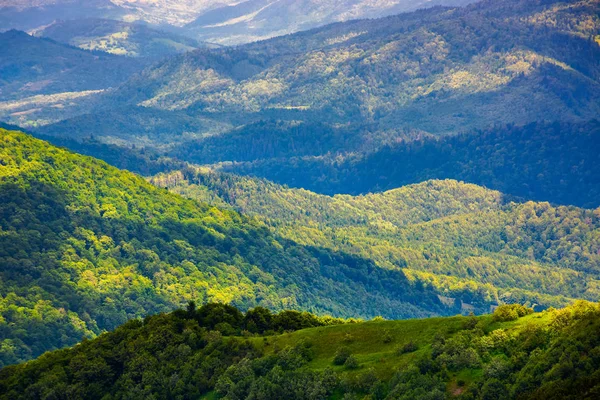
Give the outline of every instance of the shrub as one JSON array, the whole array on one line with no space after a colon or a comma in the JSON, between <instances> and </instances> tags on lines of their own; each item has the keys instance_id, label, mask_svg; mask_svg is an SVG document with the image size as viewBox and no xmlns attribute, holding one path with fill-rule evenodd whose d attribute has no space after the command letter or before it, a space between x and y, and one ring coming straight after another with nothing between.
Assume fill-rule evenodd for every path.
<instances>
[{"instance_id":1,"label":"shrub","mask_svg":"<svg viewBox=\"0 0 600 400\"><path fill-rule=\"evenodd\" d=\"M413 352L417 350L419 348L418 347L414 342L410 341L411 342L406 343L402 346L398 348L397 353L400 355Z\"/></svg>"},{"instance_id":2,"label":"shrub","mask_svg":"<svg viewBox=\"0 0 600 400\"><path fill-rule=\"evenodd\" d=\"M493 315L493 320L499 322L512 321L529 314L534 311L519 304L505 304L507 305L502 305L496 308Z\"/></svg>"},{"instance_id":3,"label":"shrub","mask_svg":"<svg viewBox=\"0 0 600 400\"><path fill-rule=\"evenodd\" d=\"M393 337L390 332L389 330L386 330L383 335L383 343L390 343L393 341Z\"/></svg>"},{"instance_id":4,"label":"shrub","mask_svg":"<svg viewBox=\"0 0 600 400\"><path fill-rule=\"evenodd\" d=\"M351 355L351 354L350 350L346 347L342 347L337 350L333 361L335 365L344 365L344 364Z\"/></svg>"},{"instance_id":5,"label":"shrub","mask_svg":"<svg viewBox=\"0 0 600 400\"><path fill-rule=\"evenodd\" d=\"M359 365L357 358L353 355L349 355L351 356L348 356L344 364L344 367L348 369L356 369L360 366Z\"/></svg>"}]
</instances>

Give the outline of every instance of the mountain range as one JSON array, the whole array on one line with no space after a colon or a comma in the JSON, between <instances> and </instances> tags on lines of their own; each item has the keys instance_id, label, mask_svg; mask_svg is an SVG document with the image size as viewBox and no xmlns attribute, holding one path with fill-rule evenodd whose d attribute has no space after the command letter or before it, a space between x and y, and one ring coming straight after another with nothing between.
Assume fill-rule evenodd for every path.
<instances>
[{"instance_id":1,"label":"mountain range","mask_svg":"<svg viewBox=\"0 0 600 400\"><path fill-rule=\"evenodd\" d=\"M176 31L198 40L230 45L249 42L295 32L325 25L329 23L359 18L373 18L440 5L466 5L473 0L441 0L429 1L385 0L372 1L368 0L338 0L326 2L315 0L292 1L288 0L116 0L33 0L7 0L0 5L0 19L8 29L33 30L40 29L59 20L76 20L92 18L105 18L127 22L142 22L167 31Z\"/></svg>"},{"instance_id":2,"label":"mountain range","mask_svg":"<svg viewBox=\"0 0 600 400\"><path fill-rule=\"evenodd\" d=\"M241 44L306 30L332 23L362 18L376 18L440 5L451 6L467 5L472 0L438 0L434 1L380 0L373 1L363 0L336 0L332 1L310 0L249 0L230 5L215 8L200 15L193 21L183 27L189 34L202 40L226 45Z\"/></svg>"},{"instance_id":3,"label":"mountain range","mask_svg":"<svg viewBox=\"0 0 600 400\"><path fill-rule=\"evenodd\" d=\"M0 5L0 207L0 398L68 399L424 399L596 399L599 366L598 304L600 285L600 0L485 0L481 1L313 0L158 0L7 0Z\"/></svg>"},{"instance_id":4,"label":"mountain range","mask_svg":"<svg viewBox=\"0 0 600 400\"><path fill-rule=\"evenodd\" d=\"M585 121L599 116L598 85L600 50L596 37L598 30L598 1L588 0L570 4L509 1L501 3L486 1L460 8L436 8L375 20L363 20L330 25L319 29L233 48L202 49L167 59L134 75L120 87L97 96L99 102L87 112L100 109L104 112L132 106L183 112L194 118L207 118L228 124L233 128L265 120L317 122L340 128L349 125L352 132L367 132L375 143L388 143L409 133L452 134L508 123L525 124L542 120ZM79 118L70 125L83 127L96 136L97 126ZM63 109L54 109L53 120L68 119ZM135 135L124 130L115 134L135 141ZM70 133L69 121L62 121L60 131ZM354 148L337 147L330 149L337 152L354 151ZM576 25L569 21L583 18L590 23ZM19 118L8 114L8 122L19 122ZM48 124L32 119L29 126ZM205 132L195 131L192 138Z\"/></svg>"}]
</instances>

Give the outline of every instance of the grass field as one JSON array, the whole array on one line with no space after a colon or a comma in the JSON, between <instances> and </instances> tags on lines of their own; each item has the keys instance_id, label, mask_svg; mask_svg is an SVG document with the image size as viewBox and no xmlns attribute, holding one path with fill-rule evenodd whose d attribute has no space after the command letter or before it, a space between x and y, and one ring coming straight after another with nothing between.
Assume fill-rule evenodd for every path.
<instances>
[{"instance_id":1,"label":"grass field","mask_svg":"<svg viewBox=\"0 0 600 400\"><path fill-rule=\"evenodd\" d=\"M537 313L509 322L494 322L491 315L476 317L457 316L453 317L390 321L372 321L359 323L312 328L270 337L259 337L250 339L267 354L272 353L287 346L293 346L304 341L310 344L315 356L307 366L312 369L323 370L328 367L342 375L356 375L372 369L380 380L387 381L398 371L411 364L431 351L431 344L438 335L449 337L463 329L473 317L486 333L502 328L509 333L515 333L531 325L547 324L550 320L549 313ZM333 359L339 347L347 347L359 362L359 369L348 370L343 366L334 365ZM481 370L464 370L455 375L455 380L461 380L467 383L481 376ZM417 351L402 353L401 348L408 343L416 344Z\"/></svg>"}]
</instances>

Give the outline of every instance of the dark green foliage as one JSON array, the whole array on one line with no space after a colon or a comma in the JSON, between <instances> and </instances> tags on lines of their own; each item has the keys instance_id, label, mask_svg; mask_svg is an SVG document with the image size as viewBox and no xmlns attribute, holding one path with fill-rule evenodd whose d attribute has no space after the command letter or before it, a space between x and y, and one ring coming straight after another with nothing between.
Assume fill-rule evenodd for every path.
<instances>
[{"instance_id":1,"label":"dark green foliage","mask_svg":"<svg viewBox=\"0 0 600 400\"><path fill-rule=\"evenodd\" d=\"M400 354L404 354L413 352L417 350L418 348L418 346L414 343L412 341L406 343L402 346L399 348L398 353Z\"/></svg>"},{"instance_id":2,"label":"dark green foliage","mask_svg":"<svg viewBox=\"0 0 600 400\"><path fill-rule=\"evenodd\" d=\"M350 356L351 354L350 350L346 347L340 347L336 352L335 357L334 355L333 363L336 365L344 365L344 364Z\"/></svg>"},{"instance_id":3,"label":"dark green foliage","mask_svg":"<svg viewBox=\"0 0 600 400\"><path fill-rule=\"evenodd\" d=\"M164 157L153 151L145 148L139 148L133 147L129 148L110 144L103 143L95 137L85 137L78 139L72 139L59 136L50 136L39 134L34 134L35 137L49 142L56 146L67 148L72 151L83 155L92 156L120 169L127 170L143 176L148 176L169 171L185 168L188 164L186 163ZM10 130L18 129L17 127L7 128Z\"/></svg>"},{"instance_id":4,"label":"dark green foliage","mask_svg":"<svg viewBox=\"0 0 600 400\"><path fill-rule=\"evenodd\" d=\"M251 161L268 158L286 158L296 156L315 156L327 153L331 151L352 150L361 150L372 140L367 133L355 128L335 128L322 123L306 123L275 121L270 120L253 123L223 135L213 136L192 142L187 142L170 151L167 155L183 160L196 163L206 164L224 161Z\"/></svg>"},{"instance_id":5,"label":"dark green foliage","mask_svg":"<svg viewBox=\"0 0 600 400\"><path fill-rule=\"evenodd\" d=\"M384 343L391 343L393 340L393 338L389 331L385 330L383 334L383 339L382 339Z\"/></svg>"},{"instance_id":6,"label":"dark green foliage","mask_svg":"<svg viewBox=\"0 0 600 400\"><path fill-rule=\"evenodd\" d=\"M217 394L226 398L239 400L248 399L282 399L301 400L326 399L333 392L337 385L337 377L331 370L327 369L323 371L311 371L303 368L311 358L306 344L300 343L296 346L286 348L275 354L264 358L251 360L247 358L229 368L218 380L215 388Z\"/></svg>"},{"instance_id":7,"label":"dark green foliage","mask_svg":"<svg viewBox=\"0 0 600 400\"><path fill-rule=\"evenodd\" d=\"M347 369L355 369L359 368L360 365L357 359L354 355L349 355L346 359L343 365Z\"/></svg>"},{"instance_id":8,"label":"dark green foliage","mask_svg":"<svg viewBox=\"0 0 600 400\"><path fill-rule=\"evenodd\" d=\"M461 327L460 316L440 321L385 321L391 331L417 323L422 327L439 322L437 337L428 340L424 350L393 357L396 371L378 368L379 361L366 368L359 365L358 356L345 351L345 361L338 366L325 366L322 351L328 351L320 341L327 341L343 332L354 332L360 339L355 348L365 360L387 355L378 338L362 336L371 322L318 328L269 337L273 341L283 341L287 345L275 349L264 347L262 339L223 335L198 322L206 317L211 325L248 320L250 314L265 314L261 309L244 314L230 307L212 304L197 308L190 302L187 309L131 321L111 332L67 350L54 351L26 364L6 367L0 370L0 399L82 398L91 399L192 399L210 393L228 399L326 399L333 395L346 399L364 398L396 400L440 400L452 397L481 400L504 399L593 399L599 390L600 358L600 309L598 304L580 302L563 310L552 310L524 317L503 325L489 316L478 317L478 326L471 330L448 331L447 326ZM413 339L422 341L422 331L416 330ZM236 328L238 335L243 325L242 321Z\"/></svg>"},{"instance_id":9,"label":"dark green foliage","mask_svg":"<svg viewBox=\"0 0 600 400\"><path fill-rule=\"evenodd\" d=\"M485 186L512 195L528 199L591 207L599 206L600 170L600 124L597 120L582 124L560 123L535 123L523 126L508 125L456 136L408 141L386 147L371 154L341 158L300 158L289 160L269 160L220 166L221 170L244 174L257 175L276 182L328 194L341 193L355 194L392 189L397 187L430 179L456 179ZM321 179L324 175L330 179Z\"/></svg>"}]
</instances>

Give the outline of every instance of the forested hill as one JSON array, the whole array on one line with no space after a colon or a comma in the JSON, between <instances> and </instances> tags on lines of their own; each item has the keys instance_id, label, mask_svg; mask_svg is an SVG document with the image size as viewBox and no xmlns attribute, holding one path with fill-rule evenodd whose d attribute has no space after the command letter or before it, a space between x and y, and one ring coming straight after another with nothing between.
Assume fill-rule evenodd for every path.
<instances>
[{"instance_id":1,"label":"forested hill","mask_svg":"<svg viewBox=\"0 0 600 400\"><path fill-rule=\"evenodd\" d=\"M357 196L339 195L329 197L301 189L286 188L268 181L221 173L205 168L189 168L181 171L155 176L151 180L154 184L191 198L223 207L228 206L247 214L262 218L279 235L300 243L352 253L373 261L382 268L403 270L406 275L416 277L434 287L445 297L445 301L460 303L464 311L485 309L489 303L516 302L543 307L564 305L572 298L597 299L600 294L600 210L590 210L532 202L515 202L501 193L470 184L449 180L435 180L407 186L382 193Z\"/></svg>"},{"instance_id":2,"label":"forested hill","mask_svg":"<svg viewBox=\"0 0 600 400\"><path fill-rule=\"evenodd\" d=\"M292 157L254 158L249 161L218 164L217 169L238 174L259 176L279 183L327 194L345 193L356 194L388 190L430 179L456 179L485 186L507 194L529 200L548 201L552 203L593 208L600 207L600 124L596 119L586 123L542 122L523 125L504 125L441 138L425 137L398 141L384 146L379 150L347 155L327 154L320 156L309 155ZM230 143L237 143L234 137L223 140L220 147L215 148L210 141L177 150L195 161L208 159L219 150L224 154L244 153L247 157L253 154L253 148L273 148L287 139L270 136L262 142L247 141L242 150L226 147ZM318 136L308 139L307 143L316 143L313 148L320 147Z\"/></svg>"},{"instance_id":3,"label":"forested hill","mask_svg":"<svg viewBox=\"0 0 600 400\"><path fill-rule=\"evenodd\" d=\"M57 21L35 32L35 36L49 38L62 43L66 43L83 49L99 51L132 57L144 57L156 59L170 55L193 50L203 46L194 39L154 29L143 24L97 18L84 18L75 20Z\"/></svg>"},{"instance_id":4,"label":"forested hill","mask_svg":"<svg viewBox=\"0 0 600 400\"><path fill-rule=\"evenodd\" d=\"M73 345L84 337L92 337L107 329L112 329L131 318L173 309L190 300L227 302L245 309L259 304L274 309L292 308L339 316L370 317L381 314L391 318L456 313L460 309L443 306L431 288L409 282L402 272L381 269L371 261L352 255L315 246L303 246L272 234L263 223L231 211L188 200L153 186L132 173L121 171L98 160L74 154L19 132L0 130L0 306L0 365L31 359L50 349Z\"/></svg>"},{"instance_id":5,"label":"forested hill","mask_svg":"<svg viewBox=\"0 0 600 400\"><path fill-rule=\"evenodd\" d=\"M230 113L264 114L276 110L282 115L291 110L300 111L298 119L329 119L331 114L346 122L374 121L385 129L404 127L440 134L476 127L486 127L496 122L524 123L546 119L577 120L592 118L600 113L600 49L597 38L600 33L599 0L584 0L576 2L513 0L487 0L456 9L439 7L376 20L351 21L239 47L197 51L167 60L134 77L106 101L135 104L164 109L186 109L209 114Z\"/></svg>"},{"instance_id":6,"label":"forested hill","mask_svg":"<svg viewBox=\"0 0 600 400\"><path fill-rule=\"evenodd\" d=\"M244 315L234 308L211 304L197 309L192 304L188 309L131 321L112 332L69 349L48 353L34 361L0 370L0 399L12 400L53 398L102 399L201 399L314 400L339 399L434 400L452 399L487 400L539 399L552 400L596 399L600 390L600 309L598 304L580 302L563 310L551 310L535 314L521 305L501 306L491 315L479 317L457 317L402 321L374 321L323 326L324 321L307 314L283 312L275 315L264 309L252 310Z\"/></svg>"},{"instance_id":7,"label":"forested hill","mask_svg":"<svg viewBox=\"0 0 600 400\"><path fill-rule=\"evenodd\" d=\"M0 100L17 99L42 94L98 90L116 86L124 81L133 73L141 69L143 64L133 59L102 53L94 53L59 43L49 39L33 37L24 32L12 30L0 34Z\"/></svg>"}]
</instances>

